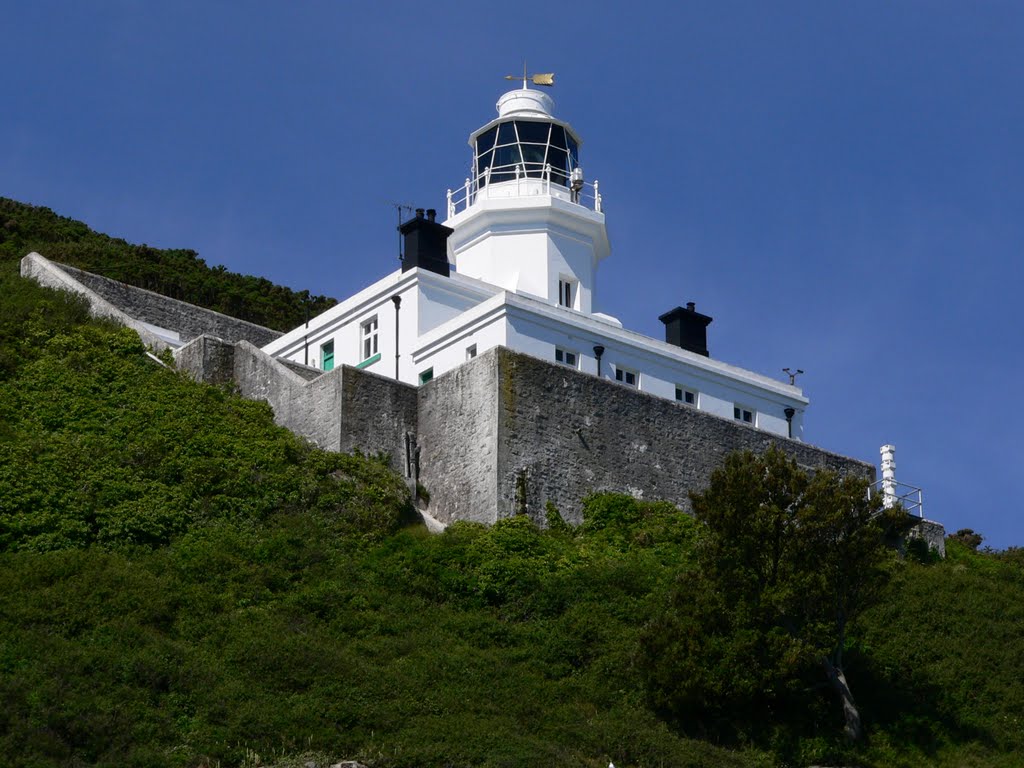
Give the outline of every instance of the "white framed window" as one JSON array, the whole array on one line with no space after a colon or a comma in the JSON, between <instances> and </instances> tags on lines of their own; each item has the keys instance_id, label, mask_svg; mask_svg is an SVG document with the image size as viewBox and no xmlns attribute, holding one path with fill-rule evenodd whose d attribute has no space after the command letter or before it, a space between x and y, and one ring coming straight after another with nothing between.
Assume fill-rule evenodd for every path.
<instances>
[{"instance_id":1,"label":"white framed window","mask_svg":"<svg viewBox=\"0 0 1024 768\"><path fill-rule=\"evenodd\" d=\"M577 282L569 278L563 277L559 279L559 295L558 302L561 307L573 308L576 297L577 289Z\"/></svg>"},{"instance_id":2,"label":"white framed window","mask_svg":"<svg viewBox=\"0 0 1024 768\"><path fill-rule=\"evenodd\" d=\"M432 380L434 375L432 366L419 374L419 380L420 384L424 384Z\"/></svg>"},{"instance_id":3,"label":"white framed window","mask_svg":"<svg viewBox=\"0 0 1024 768\"><path fill-rule=\"evenodd\" d=\"M574 351L568 350L561 347L555 347L555 360L559 363L572 368L578 368L579 364L579 355Z\"/></svg>"},{"instance_id":4,"label":"white framed window","mask_svg":"<svg viewBox=\"0 0 1024 768\"><path fill-rule=\"evenodd\" d=\"M682 402L687 405L696 406L698 401L698 393L694 390L678 385L675 388L675 397L676 401Z\"/></svg>"},{"instance_id":5,"label":"white framed window","mask_svg":"<svg viewBox=\"0 0 1024 768\"><path fill-rule=\"evenodd\" d=\"M474 359L477 355L477 344L472 344L466 348L466 360L468 361Z\"/></svg>"},{"instance_id":6,"label":"white framed window","mask_svg":"<svg viewBox=\"0 0 1024 768\"><path fill-rule=\"evenodd\" d=\"M361 352L361 360L364 361L378 354L378 321L377 316L374 316L360 324Z\"/></svg>"},{"instance_id":7,"label":"white framed window","mask_svg":"<svg viewBox=\"0 0 1024 768\"><path fill-rule=\"evenodd\" d=\"M636 371L617 365L615 367L615 375L616 381L620 382L628 386L638 387L639 375Z\"/></svg>"},{"instance_id":8,"label":"white framed window","mask_svg":"<svg viewBox=\"0 0 1024 768\"><path fill-rule=\"evenodd\" d=\"M734 405L734 419L752 425L755 423L756 413L754 409L739 405Z\"/></svg>"}]
</instances>

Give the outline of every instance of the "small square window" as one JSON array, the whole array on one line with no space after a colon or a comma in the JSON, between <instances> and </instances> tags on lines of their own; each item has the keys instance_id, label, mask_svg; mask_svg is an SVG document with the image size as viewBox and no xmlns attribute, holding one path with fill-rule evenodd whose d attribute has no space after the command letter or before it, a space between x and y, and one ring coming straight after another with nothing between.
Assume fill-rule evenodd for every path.
<instances>
[{"instance_id":1,"label":"small square window","mask_svg":"<svg viewBox=\"0 0 1024 768\"><path fill-rule=\"evenodd\" d=\"M750 424L753 424L754 420L754 413L752 410L738 406L734 406L734 419Z\"/></svg>"},{"instance_id":2,"label":"small square window","mask_svg":"<svg viewBox=\"0 0 1024 768\"><path fill-rule=\"evenodd\" d=\"M578 368L578 353L558 347L555 348L555 360L559 363L574 368Z\"/></svg>"},{"instance_id":3,"label":"small square window","mask_svg":"<svg viewBox=\"0 0 1024 768\"><path fill-rule=\"evenodd\" d=\"M696 405L697 401L697 394L695 391L682 387L677 386L675 389L675 399L688 405Z\"/></svg>"},{"instance_id":4,"label":"small square window","mask_svg":"<svg viewBox=\"0 0 1024 768\"><path fill-rule=\"evenodd\" d=\"M616 366L615 371L616 380L629 386L636 387L638 379L638 374L634 371L622 367Z\"/></svg>"},{"instance_id":5,"label":"small square window","mask_svg":"<svg viewBox=\"0 0 1024 768\"><path fill-rule=\"evenodd\" d=\"M466 361L474 359L477 355L477 346L478 345L474 344L467 347L466 352Z\"/></svg>"},{"instance_id":6,"label":"small square window","mask_svg":"<svg viewBox=\"0 0 1024 768\"><path fill-rule=\"evenodd\" d=\"M433 379L433 368L431 367L421 372L419 376L419 380L420 384L425 384Z\"/></svg>"}]
</instances>

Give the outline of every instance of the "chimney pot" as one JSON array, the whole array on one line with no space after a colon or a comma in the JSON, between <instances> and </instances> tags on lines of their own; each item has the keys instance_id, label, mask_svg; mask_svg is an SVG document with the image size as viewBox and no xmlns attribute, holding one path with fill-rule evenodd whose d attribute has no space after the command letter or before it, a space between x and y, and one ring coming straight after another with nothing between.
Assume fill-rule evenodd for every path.
<instances>
[{"instance_id":1,"label":"chimney pot","mask_svg":"<svg viewBox=\"0 0 1024 768\"><path fill-rule=\"evenodd\" d=\"M447 256L447 240L453 230L435 221L436 211L417 208L415 217L400 225L399 230L404 238L404 257L402 263L402 272L415 268L424 269L446 277L450 275L450 267Z\"/></svg>"},{"instance_id":2,"label":"chimney pot","mask_svg":"<svg viewBox=\"0 0 1024 768\"><path fill-rule=\"evenodd\" d=\"M707 345L707 327L712 321L712 317L696 312L694 302L688 302L685 309L679 306L660 316L659 320L665 324L665 342L687 350L705 356L709 356Z\"/></svg>"}]
</instances>

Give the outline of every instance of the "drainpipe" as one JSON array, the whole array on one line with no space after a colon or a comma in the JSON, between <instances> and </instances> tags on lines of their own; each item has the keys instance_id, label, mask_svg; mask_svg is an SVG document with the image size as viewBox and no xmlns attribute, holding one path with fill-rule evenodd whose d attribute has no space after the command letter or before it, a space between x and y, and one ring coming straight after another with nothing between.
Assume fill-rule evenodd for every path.
<instances>
[{"instance_id":1,"label":"drainpipe","mask_svg":"<svg viewBox=\"0 0 1024 768\"><path fill-rule=\"evenodd\" d=\"M602 356L605 350L604 345L595 345L593 348L597 364L597 375L600 379L601 373L601 364Z\"/></svg>"},{"instance_id":2,"label":"drainpipe","mask_svg":"<svg viewBox=\"0 0 1024 768\"><path fill-rule=\"evenodd\" d=\"M788 407L784 409L784 413L787 421L788 429L788 437L791 438L793 437L792 421L795 414L795 409L792 407Z\"/></svg>"},{"instance_id":3,"label":"drainpipe","mask_svg":"<svg viewBox=\"0 0 1024 768\"><path fill-rule=\"evenodd\" d=\"M395 309L395 377L396 381L399 380L399 322L400 316L399 312L401 303L401 297L398 295L394 295L392 299Z\"/></svg>"}]
</instances>

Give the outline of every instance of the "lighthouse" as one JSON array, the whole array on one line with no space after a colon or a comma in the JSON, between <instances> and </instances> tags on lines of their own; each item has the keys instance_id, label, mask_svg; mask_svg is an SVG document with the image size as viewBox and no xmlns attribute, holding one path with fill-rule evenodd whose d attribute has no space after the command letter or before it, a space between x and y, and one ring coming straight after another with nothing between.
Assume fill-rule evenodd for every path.
<instances>
[{"instance_id":1,"label":"lighthouse","mask_svg":"<svg viewBox=\"0 0 1024 768\"><path fill-rule=\"evenodd\" d=\"M553 98L523 77L523 86L502 94L496 104L496 116L469 134L470 170L459 185L447 189L444 212L425 207L399 227L405 242L400 266L317 317L263 347L265 353L302 367L308 377L345 365L422 387L499 346L550 363L546 376L559 382L569 369L757 429L800 440L808 401L798 386L716 360L707 342L711 316L698 311L690 296L681 296L679 306L666 308L657 318L666 326L663 340L627 330L618 319L600 310L615 303L613 293L597 299L598 268L610 251L602 189L584 168L581 134L555 113ZM550 84L550 76L533 76L533 83ZM700 286L682 285L687 292Z\"/></svg>"},{"instance_id":2,"label":"lighthouse","mask_svg":"<svg viewBox=\"0 0 1024 768\"><path fill-rule=\"evenodd\" d=\"M526 296L587 314L594 312L598 264L611 252L598 182L586 180L580 158L581 139L569 123L555 117L553 99L542 91L528 88L524 78L524 87L502 94L497 103L497 117L468 136L472 152L471 175L458 190L449 190L446 225L454 231L448 242L448 257L457 272Z\"/></svg>"}]
</instances>

